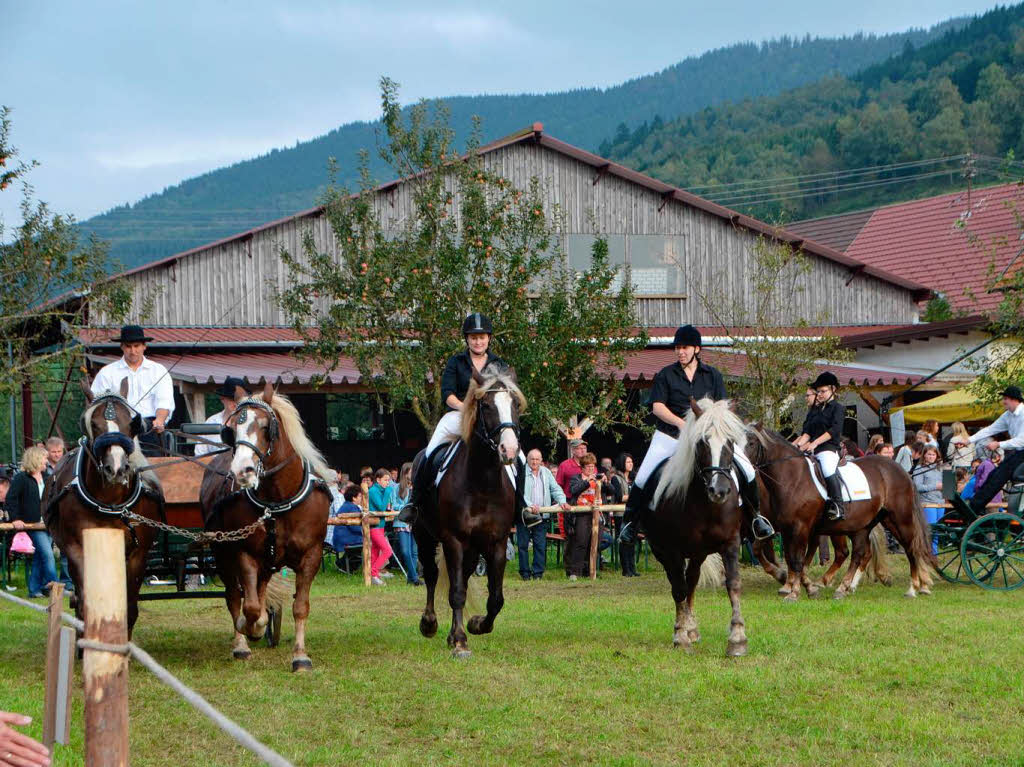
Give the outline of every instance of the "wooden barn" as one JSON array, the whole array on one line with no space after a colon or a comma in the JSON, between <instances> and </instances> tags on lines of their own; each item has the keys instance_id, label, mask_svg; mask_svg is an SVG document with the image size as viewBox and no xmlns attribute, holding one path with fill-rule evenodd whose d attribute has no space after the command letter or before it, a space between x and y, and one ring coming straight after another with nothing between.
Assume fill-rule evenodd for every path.
<instances>
[{"instance_id":1,"label":"wooden barn","mask_svg":"<svg viewBox=\"0 0 1024 767\"><path fill-rule=\"evenodd\" d=\"M586 262L595 235L607 237L611 259L627 266L637 289L636 323L649 329L653 344L620 372L632 388L645 388L658 368L672 360L666 341L676 325L688 322L707 327L710 336L721 335L696 293L710 285L748 307L754 298L748 276L756 238L764 235L786 242L806 253L812 263L803 290L793 295L803 316L827 315L830 327L844 337L910 326L917 321L919 303L931 294L924 286L855 260L834 249L735 212L551 137L539 124L481 148L485 165L523 188L535 177L541 182L549 203L564 214L564 240L569 261ZM315 208L126 272L122 276L132 293L136 313L145 307L146 315L129 318L146 326L156 338L148 354L169 366L181 395L176 420L200 420L207 415L207 394L227 375L241 375L254 384L269 379L296 399L316 441L341 469L410 455L425 439L413 418L381 411L370 399L357 371L343 360L324 385L315 389L310 380L318 372L292 355L299 344L272 292L289 284L279 249L300 255L303 236L310 232L320 250L338 252L322 208ZM842 380L875 398L918 381L922 374L892 365L851 365L840 371ZM412 212L409 184L397 180L377 188L376 199L381 217L397 225ZM95 314L83 339L91 364L97 366L119 355L108 339L109 318ZM742 374L742 355L708 349L727 373ZM873 348L885 341L873 338Z\"/></svg>"}]
</instances>

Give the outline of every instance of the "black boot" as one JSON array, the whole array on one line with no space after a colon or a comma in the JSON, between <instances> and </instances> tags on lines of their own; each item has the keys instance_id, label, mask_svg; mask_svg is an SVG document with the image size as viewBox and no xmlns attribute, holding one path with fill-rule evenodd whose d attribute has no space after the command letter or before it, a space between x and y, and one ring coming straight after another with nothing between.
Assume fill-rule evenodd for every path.
<instances>
[{"instance_id":1,"label":"black boot","mask_svg":"<svg viewBox=\"0 0 1024 767\"><path fill-rule=\"evenodd\" d=\"M739 490L743 503L747 505L753 518L751 528L755 539L762 540L773 536L775 531L769 520L760 513L760 496L756 478L752 481L747 481L741 470L737 467L736 474L741 484Z\"/></svg>"},{"instance_id":2,"label":"black boot","mask_svg":"<svg viewBox=\"0 0 1024 767\"><path fill-rule=\"evenodd\" d=\"M637 575L635 567L636 559L635 544L629 543L622 543L620 537L619 549L619 553L622 569L622 573L623 577L632 577Z\"/></svg>"},{"instance_id":3,"label":"black boot","mask_svg":"<svg viewBox=\"0 0 1024 767\"><path fill-rule=\"evenodd\" d=\"M619 534L619 543L632 547L636 540L641 519L649 501L648 495L643 488L634 485L627 500ZM648 484L651 484L649 479Z\"/></svg>"},{"instance_id":4,"label":"black boot","mask_svg":"<svg viewBox=\"0 0 1024 767\"><path fill-rule=\"evenodd\" d=\"M831 476L825 478L825 483L829 498L826 504L825 512L828 520L833 522L843 520L844 518L844 504L842 496L842 484L838 471Z\"/></svg>"},{"instance_id":5,"label":"black boot","mask_svg":"<svg viewBox=\"0 0 1024 767\"><path fill-rule=\"evenodd\" d=\"M410 525L414 523L426 492L425 485L427 481L429 458L425 451L421 451L414 460L412 470L412 478L409 501L401 510L396 520Z\"/></svg>"}]
</instances>

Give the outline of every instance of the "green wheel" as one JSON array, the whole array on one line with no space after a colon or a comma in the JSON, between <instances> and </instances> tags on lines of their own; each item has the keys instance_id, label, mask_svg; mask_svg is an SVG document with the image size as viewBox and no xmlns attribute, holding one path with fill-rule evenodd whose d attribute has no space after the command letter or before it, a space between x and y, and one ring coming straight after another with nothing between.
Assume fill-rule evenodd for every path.
<instances>
[{"instance_id":1,"label":"green wheel","mask_svg":"<svg viewBox=\"0 0 1024 767\"><path fill-rule=\"evenodd\" d=\"M967 584L971 581L964 568L961 553L961 546L966 530L974 519L953 508L930 526L939 566L939 574L948 582Z\"/></svg>"},{"instance_id":2,"label":"green wheel","mask_svg":"<svg viewBox=\"0 0 1024 767\"><path fill-rule=\"evenodd\" d=\"M1024 520L1016 515L1004 513L992 513L979 518L969 526L964 534L961 550L962 565L971 581L986 589L1009 591L1024 587Z\"/></svg>"}]
</instances>

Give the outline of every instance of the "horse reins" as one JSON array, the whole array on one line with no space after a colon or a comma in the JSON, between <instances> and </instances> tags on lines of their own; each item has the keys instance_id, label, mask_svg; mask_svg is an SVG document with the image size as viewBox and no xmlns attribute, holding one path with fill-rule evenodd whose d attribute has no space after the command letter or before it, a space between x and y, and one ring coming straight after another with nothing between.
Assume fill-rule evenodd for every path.
<instances>
[{"instance_id":1,"label":"horse reins","mask_svg":"<svg viewBox=\"0 0 1024 767\"><path fill-rule=\"evenodd\" d=\"M499 449L499 445L497 441L503 431L507 429L512 430L518 440L520 433L519 425L509 421L503 421L498 424L492 429L488 430L483 427L482 409L483 403L481 399L477 404L477 413L476 426L475 430L479 438L492 449L497 453ZM494 393L504 392L514 396L511 390L506 388L489 390Z\"/></svg>"}]
</instances>

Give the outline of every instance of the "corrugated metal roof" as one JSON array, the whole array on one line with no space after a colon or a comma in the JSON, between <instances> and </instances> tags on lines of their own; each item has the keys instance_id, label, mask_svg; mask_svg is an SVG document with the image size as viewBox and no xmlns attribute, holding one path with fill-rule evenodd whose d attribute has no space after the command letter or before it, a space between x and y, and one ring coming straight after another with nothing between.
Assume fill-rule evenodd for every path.
<instances>
[{"instance_id":1,"label":"corrugated metal roof","mask_svg":"<svg viewBox=\"0 0 1024 767\"><path fill-rule=\"evenodd\" d=\"M874 213L874 209L868 209L839 215L799 221L786 225L789 231L844 253Z\"/></svg>"},{"instance_id":2,"label":"corrugated metal roof","mask_svg":"<svg viewBox=\"0 0 1024 767\"><path fill-rule=\"evenodd\" d=\"M1002 293L986 293L991 266L997 275L1021 254L1024 243L1015 216L1024 213L1024 188L1016 183L973 190L969 200L966 191L885 207L874 211L845 253L851 257L878 268L894 272L945 294L954 309L974 314L992 311L1002 299ZM1011 274L1022 265L1019 258Z\"/></svg>"}]
</instances>

